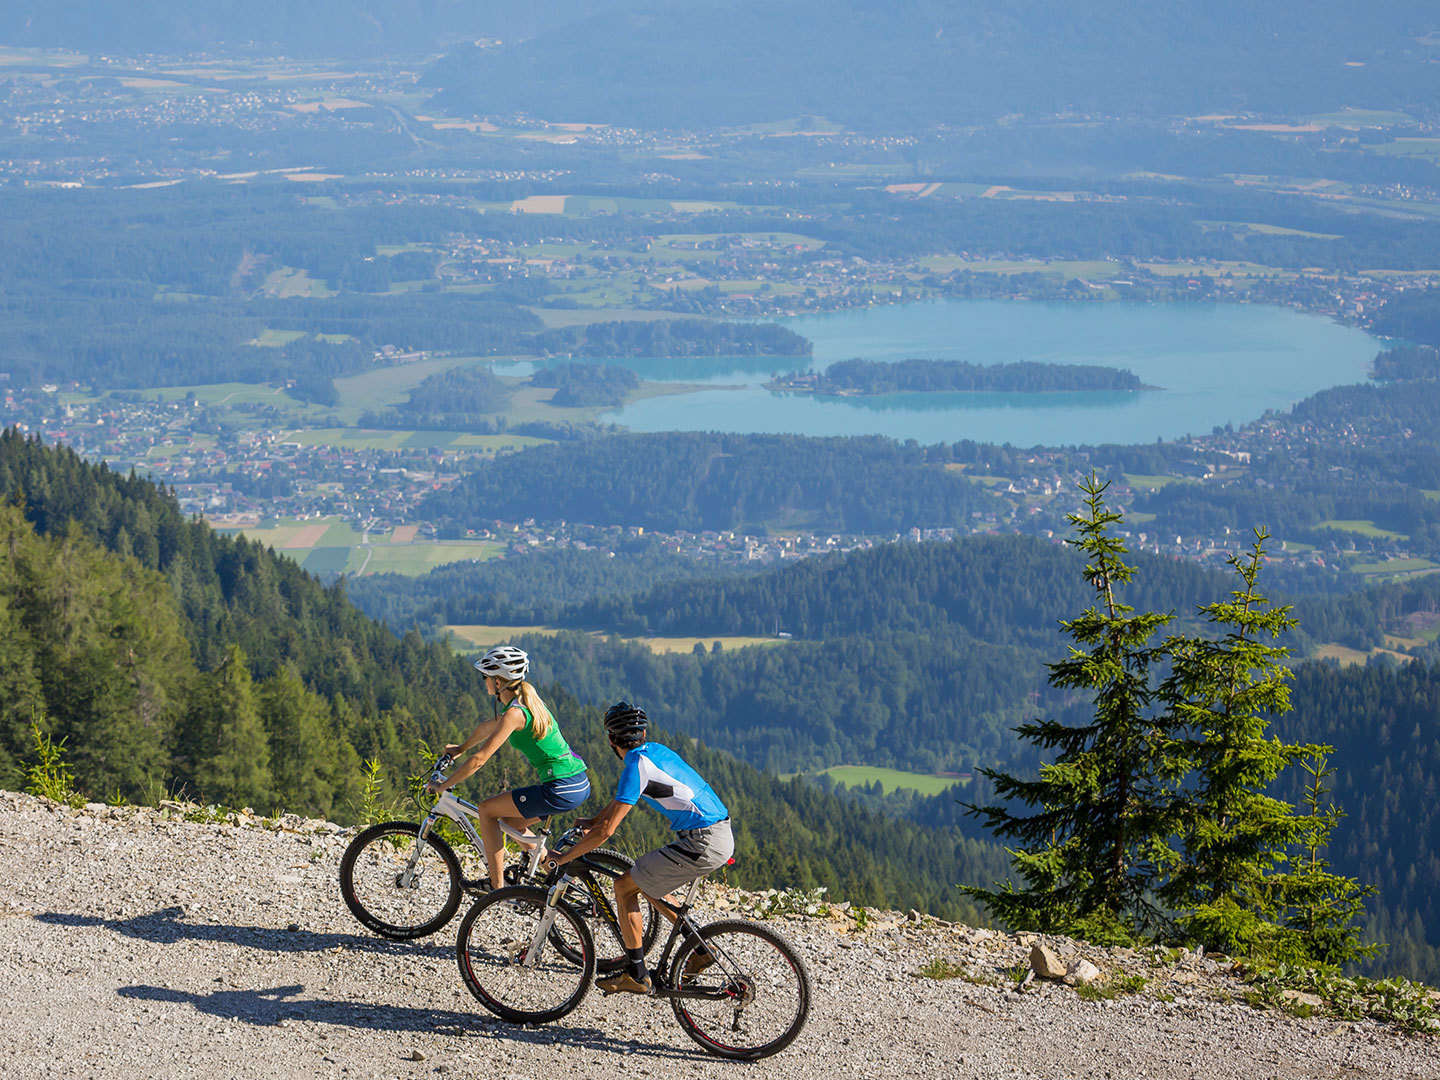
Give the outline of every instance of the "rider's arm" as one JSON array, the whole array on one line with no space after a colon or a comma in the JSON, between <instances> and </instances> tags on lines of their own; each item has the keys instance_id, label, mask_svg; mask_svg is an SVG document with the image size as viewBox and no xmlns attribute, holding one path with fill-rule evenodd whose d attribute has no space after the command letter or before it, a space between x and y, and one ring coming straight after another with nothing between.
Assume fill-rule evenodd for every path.
<instances>
[{"instance_id":1,"label":"rider's arm","mask_svg":"<svg viewBox=\"0 0 1440 1080\"><path fill-rule=\"evenodd\" d=\"M445 748L445 752L454 758L459 758L466 754L489 737L499 722L499 718L480 721L468 737L461 744L448 744Z\"/></svg>"},{"instance_id":2,"label":"rider's arm","mask_svg":"<svg viewBox=\"0 0 1440 1080\"><path fill-rule=\"evenodd\" d=\"M625 817L632 808L631 804L617 801L613 801L591 820L583 838L564 853L555 857L556 865L562 865L585 854L601 845L614 834Z\"/></svg>"},{"instance_id":3,"label":"rider's arm","mask_svg":"<svg viewBox=\"0 0 1440 1080\"><path fill-rule=\"evenodd\" d=\"M517 707L508 708L496 721L480 725L465 744L470 744L472 739L481 743L480 747L466 760L455 768L445 782L437 788L437 792L449 789L469 778L503 745L510 735L526 723L524 713ZM489 727L489 733L483 733L481 729ZM458 752L464 752L464 743Z\"/></svg>"}]
</instances>

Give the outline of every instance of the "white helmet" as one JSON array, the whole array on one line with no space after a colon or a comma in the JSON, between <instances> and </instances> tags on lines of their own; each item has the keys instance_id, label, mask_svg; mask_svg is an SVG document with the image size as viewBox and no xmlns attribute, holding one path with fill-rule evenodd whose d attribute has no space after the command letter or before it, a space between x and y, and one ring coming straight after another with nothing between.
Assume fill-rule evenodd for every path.
<instances>
[{"instance_id":1,"label":"white helmet","mask_svg":"<svg viewBox=\"0 0 1440 1080\"><path fill-rule=\"evenodd\" d=\"M474 667L484 675L496 677L507 683L524 679L529 669L528 655L521 649L506 645L499 645L493 647L474 662Z\"/></svg>"}]
</instances>

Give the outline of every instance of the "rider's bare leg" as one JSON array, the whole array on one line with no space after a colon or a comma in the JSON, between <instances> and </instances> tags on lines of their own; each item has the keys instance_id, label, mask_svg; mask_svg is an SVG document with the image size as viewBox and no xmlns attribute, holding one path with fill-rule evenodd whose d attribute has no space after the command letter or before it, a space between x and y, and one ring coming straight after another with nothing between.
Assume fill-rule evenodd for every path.
<instances>
[{"instance_id":1,"label":"rider's bare leg","mask_svg":"<svg viewBox=\"0 0 1440 1080\"><path fill-rule=\"evenodd\" d=\"M506 792L489 798L478 805L477 826L486 851L488 873L492 888L501 888L504 884L504 847L500 824L502 820L516 827L526 827L540 819L524 817L518 810L510 793Z\"/></svg>"},{"instance_id":2,"label":"rider's bare leg","mask_svg":"<svg viewBox=\"0 0 1440 1080\"><path fill-rule=\"evenodd\" d=\"M628 871L627 872L615 881L617 912L623 942L627 948L641 948L643 936L643 919L640 902L641 895L652 901L652 907L673 923L676 919L674 908L678 906L678 901L672 896L663 897L660 903L642 892Z\"/></svg>"}]
</instances>

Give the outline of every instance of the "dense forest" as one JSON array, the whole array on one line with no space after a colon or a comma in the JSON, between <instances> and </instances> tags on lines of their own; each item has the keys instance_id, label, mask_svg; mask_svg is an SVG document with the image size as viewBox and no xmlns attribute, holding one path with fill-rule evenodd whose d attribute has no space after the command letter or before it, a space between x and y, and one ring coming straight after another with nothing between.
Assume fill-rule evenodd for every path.
<instances>
[{"instance_id":1,"label":"dense forest","mask_svg":"<svg viewBox=\"0 0 1440 1080\"><path fill-rule=\"evenodd\" d=\"M147 481L126 478L11 432L0 432L0 631L0 785L18 787L35 756L31 726L64 743L80 789L93 798L153 799L176 790L209 801L348 818L356 812L363 760L377 759L394 792L417 766L417 742L451 740L489 713L467 661L413 633L400 639L353 608L339 587L326 588L263 546L221 536L182 515L171 498ZM732 878L749 886L821 885L866 903L925 907L961 918L977 914L952 886L957 878L988 880L1004 872L998 848L958 833L899 823L800 781L779 781L722 753L686 741L685 750L735 808L743 858ZM613 780L616 764L603 747L598 709L557 690L549 691L572 741L600 776L598 791ZM519 781L522 761L505 750L486 783ZM641 817L625 838L636 846L660 836L661 822Z\"/></svg>"},{"instance_id":2,"label":"dense forest","mask_svg":"<svg viewBox=\"0 0 1440 1080\"><path fill-rule=\"evenodd\" d=\"M1092 365L1022 362L987 365L959 361L914 359L891 362L879 362L856 359L836 362L818 373L810 372L779 377L765 385L772 390L811 392L821 394L880 394L910 392L977 391L1041 392L1062 391L1138 390L1144 388L1139 378L1129 371Z\"/></svg>"},{"instance_id":3,"label":"dense forest","mask_svg":"<svg viewBox=\"0 0 1440 1080\"><path fill-rule=\"evenodd\" d=\"M1376 332L1418 343L1435 346L1440 344L1440 289L1409 290L1389 301L1375 318L1374 325Z\"/></svg>"},{"instance_id":4,"label":"dense forest","mask_svg":"<svg viewBox=\"0 0 1440 1080\"><path fill-rule=\"evenodd\" d=\"M448 564L416 579L395 574L370 574L346 581L347 595L366 613L401 633L415 626L431 637L448 624L475 623L495 615L501 625L553 625L568 608L592 599L639 593L664 582L702 578L712 580L729 575L755 572L746 566L670 553L661 541L642 536L619 539L611 549L560 548L481 562Z\"/></svg>"},{"instance_id":5,"label":"dense forest","mask_svg":"<svg viewBox=\"0 0 1440 1080\"><path fill-rule=\"evenodd\" d=\"M430 496L419 510L445 533L463 534L503 501L512 516L638 526L668 530L723 530L794 525L880 534L914 526L954 525L984 506L983 488L935 466L925 450L878 437L822 438L685 433L611 436L576 446L539 446L508 456L503 463L485 464L453 489Z\"/></svg>"},{"instance_id":6,"label":"dense forest","mask_svg":"<svg viewBox=\"0 0 1440 1080\"><path fill-rule=\"evenodd\" d=\"M629 369L613 365L569 363L543 368L530 377L529 382L532 386L556 388L549 404L563 407L618 406L641 385L639 376Z\"/></svg>"}]
</instances>

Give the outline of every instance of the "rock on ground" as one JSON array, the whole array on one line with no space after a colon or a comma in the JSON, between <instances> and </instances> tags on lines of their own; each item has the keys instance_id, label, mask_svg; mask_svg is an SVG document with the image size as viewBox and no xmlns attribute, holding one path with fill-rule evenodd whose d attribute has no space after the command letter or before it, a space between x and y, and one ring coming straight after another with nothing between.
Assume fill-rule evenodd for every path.
<instances>
[{"instance_id":1,"label":"rock on ground","mask_svg":"<svg viewBox=\"0 0 1440 1080\"><path fill-rule=\"evenodd\" d=\"M875 912L858 932L852 915L775 920L807 958L816 991L809 1023L793 1047L759 1064L741 1066L707 1056L682 1033L665 1003L592 994L566 1019L539 1028L510 1027L482 1010L460 983L453 957L454 924L425 941L391 944L356 925L339 896L335 870L350 835L336 826L289 817L277 823L198 824L180 820L178 810L90 806L78 811L21 795L0 792L0 1074L9 1080L56 1078L498 1077L514 1080L730 1077L785 1080L971 1078L1018 1080L1159 1080L1376 1077L1440 1079L1440 1037L1409 1036L1375 1022L1345 1023L1251 1009L1220 963L1191 955L1163 965L1143 951L1097 950L1065 939L1006 934ZM1085 958L1105 972L1148 973L1147 992L1108 1000L1083 1000L1069 986L1038 980L1015 992L1035 944L1044 944L1066 963ZM711 908L734 909L745 897L707 886ZM920 977L921 968L962 977Z\"/></svg>"}]
</instances>

